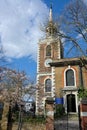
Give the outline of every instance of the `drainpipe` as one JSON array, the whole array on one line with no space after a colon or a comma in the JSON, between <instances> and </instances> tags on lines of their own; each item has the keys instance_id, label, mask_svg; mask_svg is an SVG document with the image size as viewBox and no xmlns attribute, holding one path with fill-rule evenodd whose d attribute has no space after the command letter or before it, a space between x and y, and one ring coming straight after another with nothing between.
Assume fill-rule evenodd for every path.
<instances>
[{"instance_id":1,"label":"drainpipe","mask_svg":"<svg viewBox=\"0 0 87 130\"><path fill-rule=\"evenodd\" d=\"M79 66L80 72L79 70L79 74L80 86L83 87L84 86L83 81L83 77L82 70L82 66Z\"/></svg>"}]
</instances>

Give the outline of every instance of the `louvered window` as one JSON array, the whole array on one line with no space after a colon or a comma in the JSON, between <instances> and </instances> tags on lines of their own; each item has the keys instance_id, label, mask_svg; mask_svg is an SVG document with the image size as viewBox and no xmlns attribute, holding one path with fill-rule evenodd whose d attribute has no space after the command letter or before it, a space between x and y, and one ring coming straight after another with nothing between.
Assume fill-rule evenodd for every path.
<instances>
[{"instance_id":1,"label":"louvered window","mask_svg":"<svg viewBox=\"0 0 87 130\"><path fill-rule=\"evenodd\" d=\"M51 56L51 46L49 44L46 48L46 56Z\"/></svg>"}]
</instances>

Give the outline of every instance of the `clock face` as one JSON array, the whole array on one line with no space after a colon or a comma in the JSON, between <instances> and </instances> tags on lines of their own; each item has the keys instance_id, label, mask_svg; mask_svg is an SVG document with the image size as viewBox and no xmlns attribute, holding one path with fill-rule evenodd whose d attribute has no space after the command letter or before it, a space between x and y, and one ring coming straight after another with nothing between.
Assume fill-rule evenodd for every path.
<instances>
[{"instance_id":1,"label":"clock face","mask_svg":"<svg viewBox=\"0 0 87 130\"><path fill-rule=\"evenodd\" d=\"M52 59L46 59L45 61L45 65L46 67L50 67L49 63L52 62Z\"/></svg>"}]
</instances>

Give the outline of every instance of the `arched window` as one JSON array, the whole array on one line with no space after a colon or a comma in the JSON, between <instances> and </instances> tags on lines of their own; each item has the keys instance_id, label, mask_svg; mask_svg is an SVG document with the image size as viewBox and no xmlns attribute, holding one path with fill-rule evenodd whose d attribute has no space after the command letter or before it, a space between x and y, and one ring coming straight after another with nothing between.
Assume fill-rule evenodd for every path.
<instances>
[{"instance_id":1,"label":"arched window","mask_svg":"<svg viewBox=\"0 0 87 130\"><path fill-rule=\"evenodd\" d=\"M46 56L51 56L51 46L49 44L46 48Z\"/></svg>"},{"instance_id":2,"label":"arched window","mask_svg":"<svg viewBox=\"0 0 87 130\"><path fill-rule=\"evenodd\" d=\"M46 79L45 84L45 92L51 92L52 82L51 84L51 79Z\"/></svg>"},{"instance_id":3,"label":"arched window","mask_svg":"<svg viewBox=\"0 0 87 130\"><path fill-rule=\"evenodd\" d=\"M75 82L74 71L72 69L68 69L65 74L67 75L65 75L66 79L66 86L75 86Z\"/></svg>"}]
</instances>

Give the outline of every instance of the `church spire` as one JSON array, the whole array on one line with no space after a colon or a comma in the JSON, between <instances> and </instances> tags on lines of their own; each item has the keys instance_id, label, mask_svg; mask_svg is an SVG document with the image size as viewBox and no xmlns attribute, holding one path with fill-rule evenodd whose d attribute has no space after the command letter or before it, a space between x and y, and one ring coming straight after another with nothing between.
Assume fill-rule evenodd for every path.
<instances>
[{"instance_id":1,"label":"church spire","mask_svg":"<svg viewBox=\"0 0 87 130\"><path fill-rule=\"evenodd\" d=\"M53 18L52 17L52 3L50 7L49 18L49 22L52 22Z\"/></svg>"},{"instance_id":2,"label":"church spire","mask_svg":"<svg viewBox=\"0 0 87 130\"><path fill-rule=\"evenodd\" d=\"M47 37L50 36L56 36L57 32L57 28L53 20L52 11L52 4L51 4L49 12L49 19L48 24L46 28L46 31Z\"/></svg>"}]
</instances>

